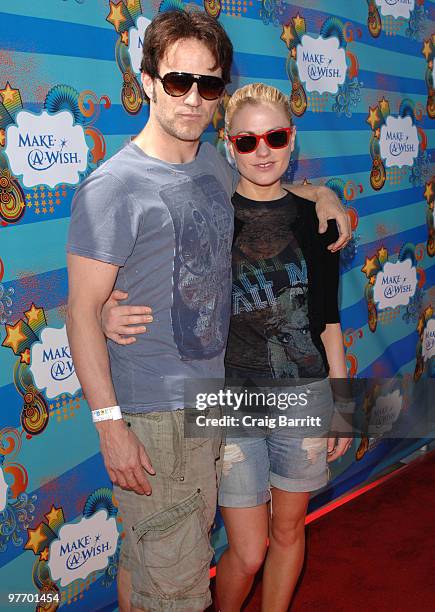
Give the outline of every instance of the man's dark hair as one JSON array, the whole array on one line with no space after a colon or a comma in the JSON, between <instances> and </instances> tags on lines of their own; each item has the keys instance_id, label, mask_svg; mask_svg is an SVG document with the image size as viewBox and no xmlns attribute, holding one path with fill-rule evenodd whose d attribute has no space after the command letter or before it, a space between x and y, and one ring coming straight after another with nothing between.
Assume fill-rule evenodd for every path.
<instances>
[{"instance_id":1,"label":"man's dark hair","mask_svg":"<svg viewBox=\"0 0 435 612\"><path fill-rule=\"evenodd\" d=\"M185 39L193 38L202 42L209 50L215 59L215 64L212 69L222 68L222 77L226 84L230 82L231 67L233 56L233 46L224 29L218 21L203 11L169 11L157 14L144 32L143 53L141 64L141 72L147 73L154 79L158 73L158 64L164 57L169 47L176 42Z\"/></svg>"}]
</instances>

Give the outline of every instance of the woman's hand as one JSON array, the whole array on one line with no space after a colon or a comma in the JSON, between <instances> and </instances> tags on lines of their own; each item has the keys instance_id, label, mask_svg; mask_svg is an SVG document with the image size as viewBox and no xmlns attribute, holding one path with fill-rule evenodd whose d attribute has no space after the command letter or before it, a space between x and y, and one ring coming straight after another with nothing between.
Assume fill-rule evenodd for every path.
<instances>
[{"instance_id":1,"label":"woman's hand","mask_svg":"<svg viewBox=\"0 0 435 612\"><path fill-rule=\"evenodd\" d=\"M101 318L102 329L106 337L121 345L128 345L134 343L137 339L132 335L147 332L144 323L149 323L153 321L152 310L149 306L141 306L119 305L119 302L128 298L128 293L115 289L103 306Z\"/></svg>"},{"instance_id":2,"label":"woman's hand","mask_svg":"<svg viewBox=\"0 0 435 612\"><path fill-rule=\"evenodd\" d=\"M331 462L344 455L352 444L353 438L329 437L327 440L327 462Z\"/></svg>"}]
</instances>

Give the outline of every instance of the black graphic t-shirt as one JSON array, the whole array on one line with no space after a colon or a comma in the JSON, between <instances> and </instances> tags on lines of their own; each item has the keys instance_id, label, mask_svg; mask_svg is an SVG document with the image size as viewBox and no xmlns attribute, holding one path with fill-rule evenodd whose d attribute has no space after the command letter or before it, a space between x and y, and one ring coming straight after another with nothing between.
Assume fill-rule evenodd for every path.
<instances>
[{"instance_id":1,"label":"black graphic t-shirt","mask_svg":"<svg viewBox=\"0 0 435 612\"><path fill-rule=\"evenodd\" d=\"M325 235L318 235L318 221L313 203L288 193L278 200L263 202L254 201L235 193L232 200L235 212L235 230L232 254L233 287L232 292L232 313L225 361L227 368L246 370L273 378L324 378L329 368L320 335L328 323L339 322L337 298L339 255L331 253L325 247L337 238L336 224L331 222Z\"/></svg>"}]
</instances>

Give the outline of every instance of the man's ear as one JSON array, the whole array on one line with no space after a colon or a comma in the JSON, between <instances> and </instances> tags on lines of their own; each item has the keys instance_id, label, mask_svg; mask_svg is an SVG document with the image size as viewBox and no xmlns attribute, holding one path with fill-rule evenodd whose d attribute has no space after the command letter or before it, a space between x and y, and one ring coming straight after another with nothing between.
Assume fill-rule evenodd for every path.
<instances>
[{"instance_id":1,"label":"man's ear","mask_svg":"<svg viewBox=\"0 0 435 612\"><path fill-rule=\"evenodd\" d=\"M148 97L151 101L153 99L154 91L154 79L148 74L142 71L141 76L141 80L144 92Z\"/></svg>"}]
</instances>

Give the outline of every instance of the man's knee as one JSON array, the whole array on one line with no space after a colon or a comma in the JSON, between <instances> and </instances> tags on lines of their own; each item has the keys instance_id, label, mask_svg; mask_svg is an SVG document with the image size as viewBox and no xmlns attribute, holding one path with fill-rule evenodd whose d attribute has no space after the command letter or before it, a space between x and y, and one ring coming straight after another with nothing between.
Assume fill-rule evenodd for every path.
<instances>
[{"instance_id":1,"label":"man's knee","mask_svg":"<svg viewBox=\"0 0 435 612\"><path fill-rule=\"evenodd\" d=\"M132 605L150 611L175 609L194 611L204 610L210 603L209 584L209 566L213 553L209 540L209 518L208 506L202 495L201 490L197 491L170 507L146 517L132 526L140 561L135 567L132 578Z\"/></svg>"}]
</instances>

